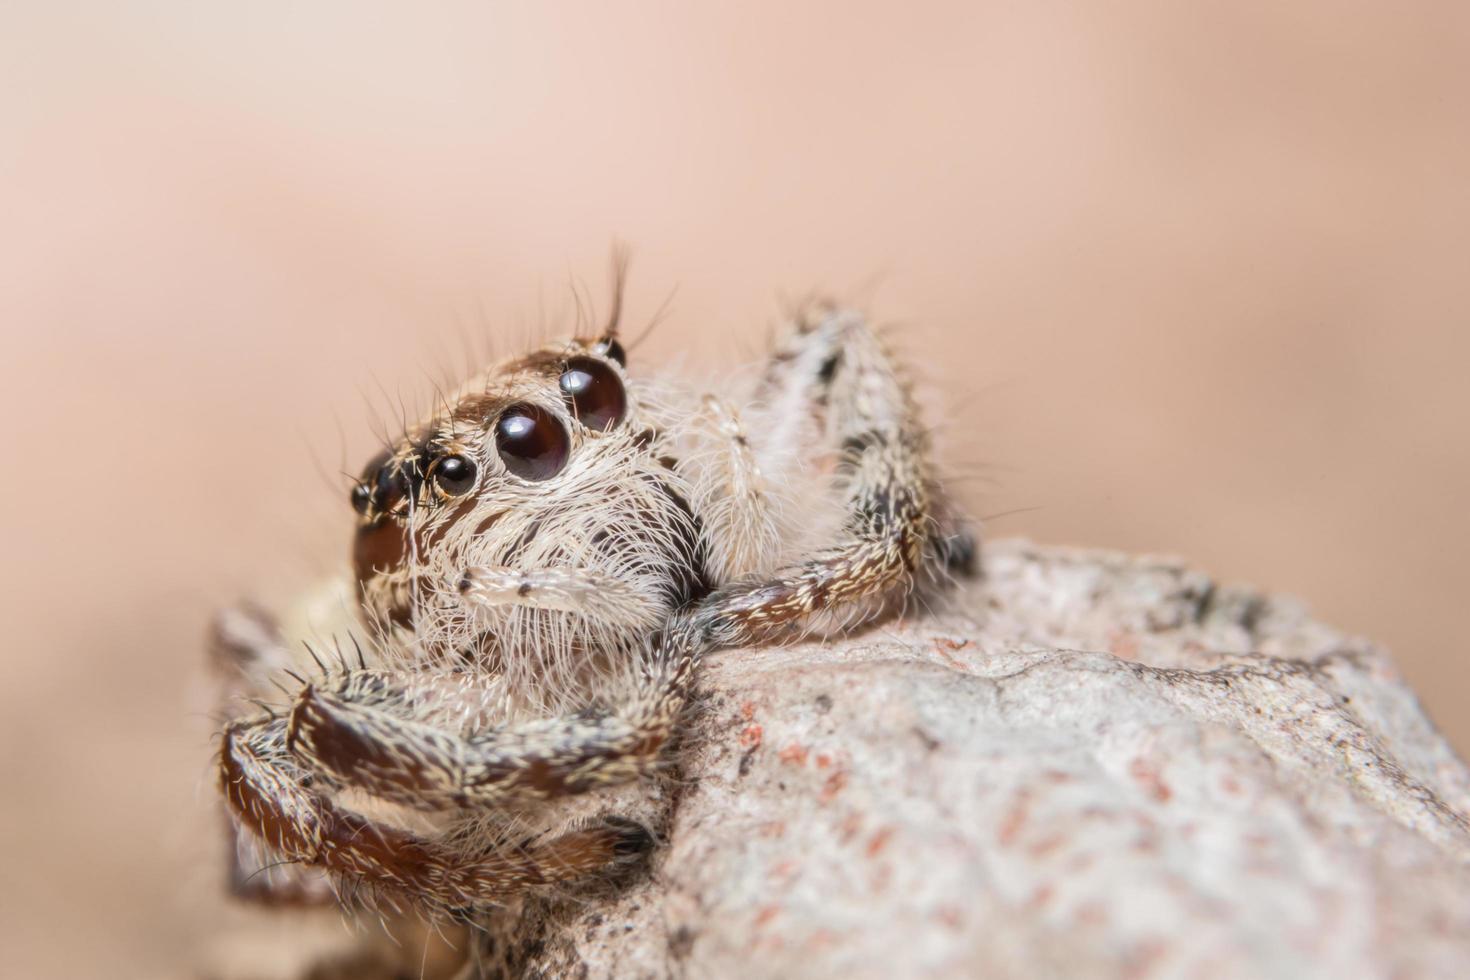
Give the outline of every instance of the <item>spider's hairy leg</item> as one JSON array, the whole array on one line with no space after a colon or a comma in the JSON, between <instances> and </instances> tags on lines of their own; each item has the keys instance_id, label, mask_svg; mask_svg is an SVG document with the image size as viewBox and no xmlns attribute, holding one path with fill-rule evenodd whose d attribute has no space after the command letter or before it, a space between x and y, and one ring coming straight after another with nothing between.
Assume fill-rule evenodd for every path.
<instances>
[{"instance_id":1,"label":"spider's hairy leg","mask_svg":"<svg viewBox=\"0 0 1470 980\"><path fill-rule=\"evenodd\" d=\"M382 675L365 685L349 677L331 690L306 686L290 711L286 750L307 770L389 801L422 810L441 811L548 800L629 782L655 770L680 716L693 665L639 653L625 676L631 692L612 709L587 710L574 714L526 721L468 735L446 729L413 707L414 699ZM517 606L573 612L623 631L653 631L658 625L647 623L647 604L630 585L605 574L569 566L522 570L487 565L467 569L457 587L473 609Z\"/></svg>"},{"instance_id":2,"label":"spider's hairy leg","mask_svg":"<svg viewBox=\"0 0 1470 980\"><path fill-rule=\"evenodd\" d=\"M856 315L831 313L825 319L810 309L800 312L773 345L759 377L749 414L754 426L755 445L758 457L775 478L774 467L791 464L796 457L826 448L818 444L824 440L819 424L822 407L826 404L827 390L843 357L843 331L833 325L833 317Z\"/></svg>"},{"instance_id":3,"label":"spider's hairy leg","mask_svg":"<svg viewBox=\"0 0 1470 980\"><path fill-rule=\"evenodd\" d=\"M713 395L706 395L693 421L695 430L701 437L701 451L684 461L692 474L690 503L699 517L707 564L717 581L733 581L770 568L781 546L781 531L773 511L772 491L741 419L734 408Z\"/></svg>"},{"instance_id":4,"label":"spider's hairy leg","mask_svg":"<svg viewBox=\"0 0 1470 980\"><path fill-rule=\"evenodd\" d=\"M250 709L249 700L275 693L263 680L291 663L287 645L276 618L257 606L246 604L223 610L213 619L207 642L212 669L223 681L221 707L233 719ZM317 873L291 865L279 865L263 853L259 842L234 821L227 821L226 836L229 893L243 901L273 906L326 906L337 901L326 879Z\"/></svg>"},{"instance_id":5,"label":"spider's hairy leg","mask_svg":"<svg viewBox=\"0 0 1470 980\"><path fill-rule=\"evenodd\" d=\"M249 603L219 611L211 623L207 643L211 668L224 681L225 708L237 714L246 712L248 706L242 707L245 698L269 696L269 691L261 687L264 677L291 665L291 658L279 624L271 614Z\"/></svg>"},{"instance_id":6,"label":"spider's hairy leg","mask_svg":"<svg viewBox=\"0 0 1470 980\"><path fill-rule=\"evenodd\" d=\"M805 405L793 403L786 409L805 418L824 415L822 442L836 454L836 476L843 503L844 523L838 543L785 570L769 582L731 586L716 593L688 616L688 625L698 636L690 644L734 645L752 642L817 613L837 610L911 589L933 544L932 495L934 483L928 471L927 442L906 384L883 345L861 316L850 312L834 311L800 321L773 356L765 383L786 396L805 390Z\"/></svg>"},{"instance_id":7,"label":"spider's hairy leg","mask_svg":"<svg viewBox=\"0 0 1470 980\"><path fill-rule=\"evenodd\" d=\"M286 737L287 752L304 768L398 804L429 811L498 806L559 798L632 781L655 767L676 722L681 699L671 696L669 677L649 683L649 694L616 711L531 720L464 737L412 718L393 707L402 702L355 699L347 686L333 692L306 687L290 714Z\"/></svg>"},{"instance_id":8,"label":"spider's hairy leg","mask_svg":"<svg viewBox=\"0 0 1470 980\"><path fill-rule=\"evenodd\" d=\"M220 757L220 786L232 813L280 859L322 869L373 890L419 902L437 911L494 904L529 888L581 878L642 855L652 845L648 831L630 821L612 819L544 841L467 853L442 840L425 838L408 831L371 821L312 791L310 774L287 753L285 719L264 718L229 725Z\"/></svg>"}]
</instances>

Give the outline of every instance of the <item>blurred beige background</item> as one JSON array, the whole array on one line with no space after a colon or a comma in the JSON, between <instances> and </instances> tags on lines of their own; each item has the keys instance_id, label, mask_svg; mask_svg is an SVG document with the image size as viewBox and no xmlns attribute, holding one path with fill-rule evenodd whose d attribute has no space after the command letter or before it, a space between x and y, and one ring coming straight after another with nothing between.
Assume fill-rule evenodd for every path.
<instances>
[{"instance_id":1,"label":"blurred beige background","mask_svg":"<svg viewBox=\"0 0 1470 980\"><path fill-rule=\"evenodd\" d=\"M781 297L823 288L861 301L900 329L911 358L952 408L943 433L976 514L999 514L989 533L1182 554L1224 578L1302 595L1321 616L1389 644L1434 716L1464 750L1470 746L1463 614L1470 533L1470 395L1462 378L1470 348L1470 7L1460 2L1133 0L1112 3L508 4L45 4L0 5L0 392L7 429L0 580L7 628L0 702L0 930L9 976L181 975L215 917L208 702L198 643L209 608L246 591L276 595L344 553L349 514L338 469L357 467L373 442L369 419L425 392L425 379L469 338L520 337L581 278L600 296L612 237L634 244L633 318L647 318L677 286L669 320L635 356L638 369L680 357L696 369L756 350Z\"/></svg>"}]
</instances>

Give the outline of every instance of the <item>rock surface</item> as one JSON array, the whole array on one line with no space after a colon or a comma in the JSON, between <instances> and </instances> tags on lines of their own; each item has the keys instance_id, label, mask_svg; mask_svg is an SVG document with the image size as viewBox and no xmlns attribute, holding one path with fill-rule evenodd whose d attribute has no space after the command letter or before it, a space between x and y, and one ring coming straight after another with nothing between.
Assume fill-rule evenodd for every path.
<instances>
[{"instance_id":1,"label":"rock surface","mask_svg":"<svg viewBox=\"0 0 1470 980\"><path fill-rule=\"evenodd\" d=\"M648 869L620 888L531 902L497 917L478 957L486 976L622 978L829 977L1470 977L1470 774L1431 725L1383 652L1311 620L1295 602L1227 588L1177 562L1000 542L986 546L986 579L957 594L949 611L876 627L842 641L721 652L706 663L704 709L693 721L678 780L580 799L585 813L619 813L644 819L664 837ZM344 929L336 912L266 921L265 939L221 947L219 976L290 976L333 977L462 975L463 935L426 953L411 924L392 925L393 941Z\"/></svg>"},{"instance_id":2,"label":"rock surface","mask_svg":"<svg viewBox=\"0 0 1470 980\"><path fill-rule=\"evenodd\" d=\"M1179 563L1001 542L987 547L986 581L958 595L952 612L877 628L842 642L722 652L707 664L708 708L697 721L650 873L606 902L565 902L524 916L499 948L526 975L608 977L1198 976L1203 977L1470 976L1470 774L1433 728L1383 652L1310 620L1294 602L1223 588Z\"/></svg>"}]
</instances>

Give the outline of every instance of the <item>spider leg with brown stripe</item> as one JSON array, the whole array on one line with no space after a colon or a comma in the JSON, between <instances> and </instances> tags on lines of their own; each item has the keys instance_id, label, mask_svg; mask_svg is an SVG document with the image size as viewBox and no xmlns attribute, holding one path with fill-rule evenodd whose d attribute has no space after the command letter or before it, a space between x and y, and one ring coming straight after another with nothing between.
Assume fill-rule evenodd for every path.
<instances>
[{"instance_id":1,"label":"spider leg with brown stripe","mask_svg":"<svg viewBox=\"0 0 1470 980\"><path fill-rule=\"evenodd\" d=\"M232 719L249 709L251 700L274 695L273 691L261 689L252 681L290 663L277 621L268 613L251 605L222 610L212 622L208 643L212 669L223 685L221 704ZM263 852L258 837L232 821L226 837L229 891L238 899L271 906L321 906L333 904L337 899L328 881L318 873L282 862Z\"/></svg>"},{"instance_id":2,"label":"spider leg with brown stripe","mask_svg":"<svg viewBox=\"0 0 1470 980\"><path fill-rule=\"evenodd\" d=\"M226 729L220 762L220 785L229 808L241 824L267 843L281 859L324 870L394 901L399 897L443 911L494 904L530 888L578 879L640 856L652 845L648 831L636 823L615 818L547 840L490 848L472 855L402 829L375 822L343 808L312 789L313 775L288 754L286 720L266 718L237 723Z\"/></svg>"},{"instance_id":3,"label":"spider leg with brown stripe","mask_svg":"<svg viewBox=\"0 0 1470 980\"><path fill-rule=\"evenodd\" d=\"M649 680L647 695L618 710L532 720L464 737L407 717L387 705L354 700L349 686L333 691L307 686L293 706L285 736L285 750L306 770L399 804L428 811L501 806L549 800L628 782L654 770L683 708L689 680L688 665L683 673Z\"/></svg>"},{"instance_id":4,"label":"spider leg with brown stripe","mask_svg":"<svg viewBox=\"0 0 1470 980\"><path fill-rule=\"evenodd\" d=\"M825 414L824 440L838 452L837 473L846 517L840 542L760 583L732 585L713 594L673 625L674 635L685 634L684 645L714 647L746 644L763 639L813 615L910 590L922 567L934 530L930 516L932 480L928 471L926 434L919 426L907 387L875 334L860 316L843 311L800 323L790 342L776 353L769 378L786 380L781 389L790 391L789 364L818 364L816 377L804 379L813 401Z\"/></svg>"}]
</instances>

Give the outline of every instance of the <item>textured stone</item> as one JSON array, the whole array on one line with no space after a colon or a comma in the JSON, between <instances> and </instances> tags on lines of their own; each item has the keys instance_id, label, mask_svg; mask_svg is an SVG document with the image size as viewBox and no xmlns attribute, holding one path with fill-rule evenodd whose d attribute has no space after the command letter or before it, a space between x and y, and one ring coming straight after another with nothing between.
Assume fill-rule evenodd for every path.
<instances>
[{"instance_id":1,"label":"textured stone","mask_svg":"<svg viewBox=\"0 0 1470 980\"><path fill-rule=\"evenodd\" d=\"M952 611L877 628L841 642L722 652L707 663L708 707L697 720L650 874L607 902L560 904L507 927L508 957L533 976L882 977L926 975L1116 977L1466 976L1470 971L1470 774L1440 738L1382 651L1312 621L1295 602L1227 588L1176 562L1001 542L987 548L985 582L957 595Z\"/></svg>"},{"instance_id":2,"label":"textured stone","mask_svg":"<svg viewBox=\"0 0 1470 980\"><path fill-rule=\"evenodd\" d=\"M1430 724L1383 651L1312 621L1295 602L1222 587L1178 562L1000 542L986 547L986 579L957 594L948 610L870 629L841 641L720 652L706 663L704 707L693 720L677 779L577 800L584 814L616 812L644 819L664 837L648 869L620 888L527 903L498 916L483 961L486 975L630 978L1004 976L1127 977L1470 976L1470 774ZM314 977L436 974L413 943L362 945L336 925L293 959L317 961ZM219 976L289 976L235 946ZM405 963L378 962L391 946Z\"/></svg>"}]
</instances>

